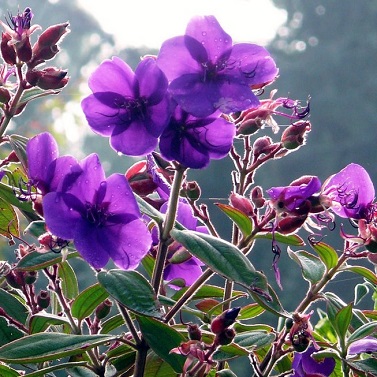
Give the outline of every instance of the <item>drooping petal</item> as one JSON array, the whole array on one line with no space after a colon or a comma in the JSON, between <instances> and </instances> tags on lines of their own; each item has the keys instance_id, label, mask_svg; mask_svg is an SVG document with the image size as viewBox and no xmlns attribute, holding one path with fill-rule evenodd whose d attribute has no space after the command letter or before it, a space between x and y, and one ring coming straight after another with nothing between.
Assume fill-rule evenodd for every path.
<instances>
[{"instance_id":1,"label":"drooping petal","mask_svg":"<svg viewBox=\"0 0 377 377\"><path fill-rule=\"evenodd\" d=\"M341 217L358 219L363 218L367 215L368 209L375 197L375 191L373 183L367 171L361 166L352 162L339 172L330 177L324 184L322 192L333 200L332 210Z\"/></svg>"},{"instance_id":2,"label":"drooping petal","mask_svg":"<svg viewBox=\"0 0 377 377\"><path fill-rule=\"evenodd\" d=\"M377 352L377 338L371 337L365 337L365 338L357 340L356 341L351 343L350 347L348 349L348 354L351 355L357 355L363 353L368 353Z\"/></svg>"},{"instance_id":3,"label":"drooping petal","mask_svg":"<svg viewBox=\"0 0 377 377\"><path fill-rule=\"evenodd\" d=\"M50 133L45 132L38 135L30 139L27 145L26 149L28 160L28 174L29 178L36 182L41 182L46 185L52 177L53 172L49 171L49 165L57 158L59 154L58 147L57 143L53 137Z\"/></svg>"}]
</instances>

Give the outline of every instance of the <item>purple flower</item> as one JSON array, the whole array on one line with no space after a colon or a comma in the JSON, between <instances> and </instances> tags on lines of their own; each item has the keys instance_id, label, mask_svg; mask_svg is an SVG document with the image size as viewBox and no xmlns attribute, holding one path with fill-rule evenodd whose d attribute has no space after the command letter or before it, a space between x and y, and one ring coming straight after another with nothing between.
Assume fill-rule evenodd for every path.
<instances>
[{"instance_id":1,"label":"purple flower","mask_svg":"<svg viewBox=\"0 0 377 377\"><path fill-rule=\"evenodd\" d=\"M316 193L318 193L321 187L321 183L318 177L314 176L305 176L293 182L289 186L281 187L273 187L266 191L268 195L269 195L273 204L278 211L285 211L289 212L293 211L297 209L305 203L310 197Z\"/></svg>"},{"instance_id":2,"label":"purple flower","mask_svg":"<svg viewBox=\"0 0 377 377\"><path fill-rule=\"evenodd\" d=\"M149 250L151 243L151 237L145 224L141 219L140 211L125 176L120 174L114 174L106 179L104 172L97 155L93 154L86 158L79 164L72 167L70 173L66 175L59 186L59 192L49 192L43 199L44 216L49 230L55 235L64 239L73 240L77 250L86 261L95 268L103 268L111 258L119 268L128 269L134 269Z\"/></svg>"},{"instance_id":3,"label":"purple flower","mask_svg":"<svg viewBox=\"0 0 377 377\"><path fill-rule=\"evenodd\" d=\"M375 196L375 189L369 175L364 168L357 164L351 163L339 172L329 177L323 186L322 192L322 196L329 198L331 201L331 209L339 216L345 218L360 219L369 217L370 208Z\"/></svg>"},{"instance_id":4,"label":"purple flower","mask_svg":"<svg viewBox=\"0 0 377 377\"><path fill-rule=\"evenodd\" d=\"M140 156L149 153L156 147L158 138L167 124L170 116L169 106L170 102L167 92L168 83L166 77L157 66L154 58L145 58L139 64L134 73L130 67L119 58L113 56L112 60L106 60L94 71L89 80L89 85L93 93L82 101L82 107L89 125L93 131L103 136L110 137L110 143L113 149L127 155Z\"/></svg>"},{"instance_id":5,"label":"purple flower","mask_svg":"<svg viewBox=\"0 0 377 377\"><path fill-rule=\"evenodd\" d=\"M200 169L206 167L209 163L210 159L221 159L227 155L233 143L233 139L235 135L235 126L226 120L217 113L205 118L196 118L185 111L177 105L167 127L161 136L159 145L162 156L168 160L175 160L189 168Z\"/></svg>"},{"instance_id":6,"label":"purple flower","mask_svg":"<svg viewBox=\"0 0 377 377\"><path fill-rule=\"evenodd\" d=\"M330 376L333 371L335 367L335 360L332 358L326 358L322 361L317 361L311 357L315 350L314 346L310 346L304 353L300 353L296 352L293 359L292 368L295 372L291 377L304 377L311 376L322 377L326 377Z\"/></svg>"},{"instance_id":7,"label":"purple flower","mask_svg":"<svg viewBox=\"0 0 377 377\"><path fill-rule=\"evenodd\" d=\"M373 337L366 337L363 339L359 339L352 343L348 349L348 354L351 355L357 355L363 353L370 353L377 352L377 339Z\"/></svg>"},{"instance_id":8,"label":"purple flower","mask_svg":"<svg viewBox=\"0 0 377 377\"><path fill-rule=\"evenodd\" d=\"M194 17L187 26L185 35L172 38L164 42L158 55L157 62L170 81L169 90L173 97L184 110L198 117L205 117L218 110L224 113L229 113L239 111L258 106L259 101L251 89L257 89L274 80L278 72L275 63L269 54L263 47L248 43L232 44L232 39L222 28L214 16L204 16L202 17Z\"/></svg>"},{"instance_id":9,"label":"purple flower","mask_svg":"<svg viewBox=\"0 0 377 377\"><path fill-rule=\"evenodd\" d=\"M34 187L43 195L56 190L61 180L70 170L71 166L78 164L75 158L71 156L65 156L59 157L58 146L53 136L49 133L45 132L38 135L32 138L28 141L26 149L28 165L28 176L29 180L28 184L29 188Z\"/></svg>"}]
</instances>

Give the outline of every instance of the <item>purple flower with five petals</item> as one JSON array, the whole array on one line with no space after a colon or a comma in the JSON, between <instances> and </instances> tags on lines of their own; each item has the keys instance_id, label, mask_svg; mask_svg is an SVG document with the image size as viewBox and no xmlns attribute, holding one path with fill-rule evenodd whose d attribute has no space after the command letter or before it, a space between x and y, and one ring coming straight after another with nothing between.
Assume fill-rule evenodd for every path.
<instances>
[{"instance_id":1,"label":"purple flower with five petals","mask_svg":"<svg viewBox=\"0 0 377 377\"><path fill-rule=\"evenodd\" d=\"M258 89L274 80L278 72L275 63L268 52L262 47L254 44L246 43L233 44L232 39L222 28L214 16L200 16L192 18L186 29L185 35L172 38L164 42L157 58L157 62L170 81L169 90L172 96L184 110L198 117L205 117L219 110L226 114L258 106L259 101L251 89Z\"/></svg>"},{"instance_id":2,"label":"purple flower with five petals","mask_svg":"<svg viewBox=\"0 0 377 377\"><path fill-rule=\"evenodd\" d=\"M77 160L71 156L59 156L58 146L53 136L50 133L46 132L37 135L29 140L26 148L28 168L27 167L29 180L27 184L29 188L33 187L37 188L42 195L46 194L57 189L60 182L65 175L69 172L71 167L77 164Z\"/></svg>"},{"instance_id":3,"label":"purple flower with five petals","mask_svg":"<svg viewBox=\"0 0 377 377\"><path fill-rule=\"evenodd\" d=\"M296 352L293 360L292 367L295 372L291 377L305 377L309 376L324 377L329 377L333 371L335 367L335 360L332 358L326 358L321 361L317 361L311 356L315 351L315 346L310 346L306 351L302 353Z\"/></svg>"},{"instance_id":4,"label":"purple flower with five petals","mask_svg":"<svg viewBox=\"0 0 377 377\"><path fill-rule=\"evenodd\" d=\"M327 202L329 198L331 202L331 209L339 216L344 218L359 219L368 219L372 203L375 197L375 189L370 177L366 170L361 166L352 162L339 172L328 178L324 184L322 190L322 196Z\"/></svg>"},{"instance_id":5,"label":"purple flower with five petals","mask_svg":"<svg viewBox=\"0 0 377 377\"><path fill-rule=\"evenodd\" d=\"M168 82L164 74L157 66L155 58L146 58L141 61L134 72L128 65L119 58L113 56L112 60L105 60L94 72L89 79L89 87L94 92L82 101L82 107L89 125L93 131L103 136L110 137L110 143L113 149L126 155L139 156L149 153L156 147L158 139L168 122L170 115L170 100L167 92Z\"/></svg>"},{"instance_id":6,"label":"purple flower with five petals","mask_svg":"<svg viewBox=\"0 0 377 377\"><path fill-rule=\"evenodd\" d=\"M111 258L118 267L126 270L136 268L149 250L151 243L151 237L146 225L141 219L141 215L137 204L130 187L124 175L114 174L106 179L104 172L97 155L93 154L86 158L79 164L74 165L71 170L62 180L57 191L48 193L43 199L44 215L48 229L55 235L61 238L74 241L76 249L87 262L95 268L103 268Z\"/></svg>"},{"instance_id":7,"label":"purple flower with five petals","mask_svg":"<svg viewBox=\"0 0 377 377\"><path fill-rule=\"evenodd\" d=\"M180 106L176 106L167 128L164 131L161 136L159 145L162 156L168 160L176 160L184 166L189 168L200 169L206 167L209 163L211 159L221 159L227 155L232 145L236 130L234 125L222 117L217 113L205 118L197 118L184 111Z\"/></svg>"}]
</instances>

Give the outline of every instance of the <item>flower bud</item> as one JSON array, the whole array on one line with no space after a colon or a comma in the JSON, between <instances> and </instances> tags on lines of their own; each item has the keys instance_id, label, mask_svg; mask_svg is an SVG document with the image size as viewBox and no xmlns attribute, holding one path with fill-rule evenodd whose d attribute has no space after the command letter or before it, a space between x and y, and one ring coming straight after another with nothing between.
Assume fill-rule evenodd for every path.
<instances>
[{"instance_id":1,"label":"flower bud","mask_svg":"<svg viewBox=\"0 0 377 377\"><path fill-rule=\"evenodd\" d=\"M154 192L157 188L157 184L153 180L152 174L148 172L146 168L147 164L146 161L139 161L130 167L125 174L125 176L128 181L130 185L132 190L137 194L143 197L148 195Z\"/></svg>"},{"instance_id":2,"label":"flower bud","mask_svg":"<svg viewBox=\"0 0 377 377\"><path fill-rule=\"evenodd\" d=\"M11 96L9 90L3 87L0 87L0 103L5 104L7 104L11 98Z\"/></svg>"},{"instance_id":3,"label":"flower bud","mask_svg":"<svg viewBox=\"0 0 377 377\"><path fill-rule=\"evenodd\" d=\"M235 320L241 308L240 307L236 307L225 311L214 319L211 323L211 331L215 334L219 334L221 333L235 322Z\"/></svg>"},{"instance_id":4,"label":"flower bud","mask_svg":"<svg viewBox=\"0 0 377 377\"><path fill-rule=\"evenodd\" d=\"M277 230L278 232L286 235L294 233L297 230L304 224L307 218L307 214L303 214L305 215L289 216L284 218L278 222Z\"/></svg>"},{"instance_id":5,"label":"flower bud","mask_svg":"<svg viewBox=\"0 0 377 377\"><path fill-rule=\"evenodd\" d=\"M189 181L191 182L187 182L185 189L185 194L187 198L193 201L195 201L199 199L201 195L201 191L200 187L196 181Z\"/></svg>"},{"instance_id":6,"label":"flower bud","mask_svg":"<svg viewBox=\"0 0 377 377\"><path fill-rule=\"evenodd\" d=\"M289 150L293 150L305 144L305 139L306 133L310 131L311 127L310 122L306 121L299 121L286 128L281 137L281 142L284 148Z\"/></svg>"},{"instance_id":7,"label":"flower bud","mask_svg":"<svg viewBox=\"0 0 377 377\"><path fill-rule=\"evenodd\" d=\"M33 47L33 56L32 60L28 64L31 69L38 65L46 61L51 59L56 56L59 51L57 44L66 33L70 31L66 28L68 28L69 24L68 22L65 23L53 25L49 27L42 33Z\"/></svg>"},{"instance_id":8,"label":"flower bud","mask_svg":"<svg viewBox=\"0 0 377 377\"><path fill-rule=\"evenodd\" d=\"M2 37L0 46L1 52L3 59L7 64L11 65L15 65L17 62L17 57L15 49L13 45L9 45L8 43L12 38L9 34L5 33L2 33Z\"/></svg>"},{"instance_id":9,"label":"flower bud","mask_svg":"<svg viewBox=\"0 0 377 377\"><path fill-rule=\"evenodd\" d=\"M17 56L19 60L23 62L27 62L31 60L32 56L32 48L30 43L30 39L31 38L27 37L21 42L19 42L15 44Z\"/></svg>"},{"instance_id":10,"label":"flower bud","mask_svg":"<svg viewBox=\"0 0 377 377\"><path fill-rule=\"evenodd\" d=\"M254 209L252 204L250 200L247 198L243 196L233 192L230 196L230 202L233 207L239 210L248 216L252 215L254 213Z\"/></svg>"},{"instance_id":11,"label":"flower bud","mask_svg":"<svg viewBox=\"0 0 377 377\"><path fill-rule=\"evenodd\" d=\"M266 200L265 199L263 196L263 192L261 187L260 186L256 186L252 189L251 194L251 199L256 208L262 208L264 205Z\"/></svg>"},{"instance_id":12,"label":"flower bud","mask_svg":"<svg viewBox=\"0 0 377 377\"><path fill-rule=\"evenodd\" d=\"M188 324L188 327L187 325L189 339L192 340L201 341L202 335L201 331L198 325L196 324Z\"/></svg>"},{"instance_id":13,"label":"flower bud","mask_svg":"<svg viewBox=\"0 0 377 377\"><path fill-rule=\"evenodd\" d=\"M270 153L276 146L276 144L272 142L271 138L267 136L266 136L256 139L253 145L253 153L256 158L257 158L261 155Z\"/></svg>"},{"instance_id":14,"label":"flower bud","mask_svg":"<svg viewBox=\"0 0 377 377\"><path fill-rule=\"evenodd\" d=\"M49 307L50 303L50 296L48 292L42 289L37 297L37 303L38 305L41 309L45 309Z\"/></svg>"},{"instance_id":15,"label":"flower bud","mask_svg":"<svg viewBox=\"0 0 377 377\"><path fill-rule=\"evenodd\" d=\"M99 305L96 309L95 314L98 319L103 319L109 314L111 309L113 305L112 301L108 299L107 299Z\"/></svg>"},{"instance_id":16,"label":"flower bud","mask_svg":"<svg viewBox=\"0 0 377 377\"><path fill-rule=\"evenodd\" d=\"M29 285L30 285L34 284L37 279L38 275L37 271L27 271L24 276L25 283Z\"/></svg>"},{"instance_id":17,"label":"flower bud","mask_svg":"<svg viewBox=\"0 0 377 377\"><path fill-rule=\"evenodd\" d=\"M49 67L39 71L37 70L29 70L26 75L27 81L33 86L37 86L42 89L46 90L51 89L58 89L62 88L67 85L69 78L65 76L67 75L67 71L60 70L54 67Z\"/></svg>"},{"instance_id":18,"label":"flower bud","mask_svg":"<svg viewBox=\"0 0 377 377\"><path fill-rule=\"evenodd\" d=\"M230 344L233 340L236 334L235 330L232 328L228 328L221 332L221 333L216 335L215 342L215 344L220 345L226 345Z\"/></svg>"},{"instance_id":19,"label":"flower bud","mask_svg":"<svg viewBox=\"0 0 377 377\"><path fill-rule=\"evenodd\" d=\"M6 280L8 284L12 287L16 289L21 289L24 284L24 275L23 273L18 271L12 270L6 276Z\"/></svg>"}]
</instances>

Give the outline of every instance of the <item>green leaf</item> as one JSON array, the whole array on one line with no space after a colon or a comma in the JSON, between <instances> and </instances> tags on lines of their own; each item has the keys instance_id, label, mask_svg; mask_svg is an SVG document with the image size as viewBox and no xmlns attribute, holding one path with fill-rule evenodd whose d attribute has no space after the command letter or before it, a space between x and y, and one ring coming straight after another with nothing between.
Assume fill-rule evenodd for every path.
<instances>
[{"instance_id":1,"label":"green leaf","mask_svg":"<svg viewBox=\"0 0 377 377\"><path fill-rule=\"evenodd\" d=\"M114 316L109 318L101 323L100 333L105 334L109 333L113 330L124 325L124 319L122 315L120 314L118 314Z\"/></svg>"},{"instance_id":2,"label":"green leaf","mask_svg":"<svg viewBox=\"0 0 377 377\"><path fill-rule=\"evenodd\" d=\"M20 323L25 324L29 313L28 308L14 295L8 292L3 289L0 289L0 307L11 317Z\"/></svg>"},{"instance_id":3,"label":"green leaf","mask_svg":"<svg viewBox=\"0 0 377 377\"><path fill-rule=\"evenodd\" d=\"M350 344L355 341L364 338L369 335L377 331L377 321L372 321L365 324L358 328L351 334L347 340L347 343Z\"/></svg>"},{"instance_id":4,"label":"green leaf","mask_svg":"<svg viewBox=\"0 0 377 377\"><path fill-rule=\"evenodd\" d=\"M174 229L171 232L172 237L188 249L190 253L197 257L215 272L233 281L248 287L259 279L266 281L265 276L259 272L256 271L254 267L244 254L235 246L228 242L218 238L209 235L187 230L182 231Z\"/></svg>"},{"instance_id":5,"label":"green leaf","mask_svg":"<svg viewBox=\"0 0 377 377\"><path fill-rule=\"evenodd\" d=\"M181 334L171 327L151 317L139 316L137 318L141 331L150 348L162 359L169 363L174 370L178 373L182 372L183 365L186 358L179 354L170 353L171 350L179 346L184 341L184 337Z\"/></svg>"},{"instance_id":6,"label":"green leaf","mask_svg":"<svg viewBox=\"0 0 377 377\"><path fill-rule=\"evenodd\" d=\"M295 234L291 235L284 235L275 231L273 235L271 232L264 233L262 232L257 234L255 238L263 239L274 240L279 243L283 243L284 244L294 246L303 246L306 244L305 243L301 237Z\"/></svg>"},{"instance_id":7,"label":"green leaf","mask_svg":"<svg viewBox=\"0 0 377 377\"><path fill-rule=\"evenodd\" d=\"M17 215L13 207L5 200L0 197L0 235L8 238L9 239L13 239L13 235L19 237L19 220Z\"/></svg>"},{"instance_id":8,"label":"green leaf","mask_svg":"<svg viewBox=\"0 0 377 377\"><path fill-rule=\"evenodd\" d=\"M192 300L202 299L209 298L223 298L224 296L224 289L220 287L206 284L206 285L201 286L192 298ZM188 288L186 287L185 287L176 292L172 297L173 300L177 301L186 292ZM237 290L233 290L232 292L232 296L236 296L242 294L243 292Z\"/></svg>"},{"instance_id":9,"label":"green leaf","mask_svg":"<svg viewBox=\"0 0 377 377\"><path fill-rule=\"evenodd\" d=\"M111 296L130 310L136 313L157 318L161 318L163 314L160 309L160 305L152 287L146 279L139 273L135 271L127 271L114 269L106 272L100 272L98 275L98 280Z\"/></svg>"},{"instance_id":10,"label":"green leaf","mask_svg":"<svg viewBox=\"0 0 377 377\"><path fill-rule=\"evenodd\" d=\"M46 330L49 326L54 325L59 325L66 324L70 325L69 321L65 317L59 316L54 315L49 313L40 313L34 315L30 318L29 325L30 333L33 334L42 332Z\"/></svg>"},{"instance_id":11,"label":"green leaf","mask_svg":"<svg viewBox=\"0 0 377 377\"><path fill-rule=\"evenodd\" d=\"M350 266L348 265L344 267L339 271L350 271L355 273L363 277L373 284L377 285L377 275L372 272L372 271L365 267L359 266Z\"/></svg>"},{"instance_id":12,"label":"green leaf","mask_svg":"<svg viewBox=\"0 0 377 377\"><path fill-rule=\"evenodd\" d=\"M335 325L335 329L340 339L345 339L353 314L352 310L353 308L353 304L349 304L343 308L337 313L336 313L334 321Z\"/></svg>"},{"instance_id":13,"label":"green leaf","mask_svg":"<svg viewBox=\"0 0 377 377\"><path fill-rule=\"evenodd\" d=\"M63 256L59 254L52 252L41 253L36 251L29 253L20 260L17 265L17 270L24 271L34 271L43 269L62 262ZM79 256L77 252L69 252L65 257L66 260Z\"/></svg>"},{"instance_id":14,"label":"green leaf","mask_svg":"<svg viewBox=\"0 0 377 377\"><path fill-rule=\"evenodd\" d=\"M234 358L242 356L246 356L250 353L247 350L235 343L231 343L231 344L223 346L220 347L213 355L213 360L216 361L225 361Z\"/></svg>"},{"instance_id":15,"label":"green leaf","mask_svg":"<svg viewBox=\"0 0 377 377\"><path fill-rule=\"evenodd\" d=\"M0 376L5 377L17 377L24 376L23 372L21 375L18 371L17 371L9 366L5 365L0 365Z\"/></svg>"},{"instance_id":16,"label":"green leaf","mask_svg":"<svg viewBox=\"0 0 377 377\"><path fill-rule=\"evenodd\" d=\"M71 300L77 297L79 293L78 283L76 275L73 269L67 261L63 261L65 262L60 263L58 269L58 276L61 280L61 282L63 293L66 298Z\"/></svg>"},{"instance_id":17,"label":"green leaf","mask_svg":"<svg viewBox=\"0 0 377 377\"><path fill-rule=\"evenodd\" d=\"M43 234L46 233L46 225L44 220L35 220L37 221L33 221L25 228L24 232L27 234L30 234L35 237L37 238Z\"/></svg>"},{"instance_id":18,"label":"green leaf","mask_svg":"<svg viewBox=\"0 0 377 377\"><path fill-rule=\"evenodd\" d=\"M0 346L7 344L24 336L24 333L22 332L17 328L9 324L5 318L4 317L0 317Z\"/></svg>"},{"instance_id":19,"label":"green leaf","mask_svg":"<svg viewBox=\"0 0 377 377\"><path fill-rule=\"evenodd\" d=\"M237 376L234 372L229 369L223 369L221 370L216 373L216 377L237 377Z\"/></svg>"},{"instance_id":20,"label":"green leaf","mask_svg":"<svg viewBox=\"0 0 377 377\"><path fill-rule=\"evenodd\" d=\"M216 203L217 207L225 213L237 226L241 231L244 237L246 237L250 235L252 231L252 223L249 217L243 212L231 206L226 204Z\"/></svg>"},{"instance_id":21,"label":"green leaf","mask_svg":"<svg viewBox=\"0 0 377 377\"><path fill-rule=\"evenodd\" d=\"M145 371L144 372L144 377L177 377L177 374L171 366L166 362L159 357L153 352L149 352L146 361Z\"/></svg>"},{"instance_id":22,"label":"green leaf","mask_svg":"<svg viewBox=\"0 0 377 377\"><path fill-rule=\"evenodd\" d=\"M249 349L257 349L262 348L271 344L275 340L276 336L272 333L268 333L261 331L256 331L254 332L248 332L237 334L233 341L240 346Z\"/></svg>"},{"instance_id":23,"label":"green leaf","mask_svg":"<svg viewBox=\"0 0 377 377\"><path fill-rule=\"evenodd\" d=\"M352 369L365 373L363 376L373 377L377 377L377 359L373 358L369 358L367 359L353 362L349 361L346 362L352 367Z\"/></svg>"},{"instance_id":24,"label":"green leaf","mask_svg":"<svg viewBox=\"0 0 377 377\"><path fill-rule=\"evenodd\" d=\"M0 361L17 364L30 363L37 363L56 359L83 353L87 350L115 339L113 336L101 335L72 335L57 333L39 333L33 335L27 336L0 347Z\"/></svg>"},{"instance_id":25,"label":"green leaf","mask_svg":"<svg viewBox=\"0 0 377 377\"><path fill-rule=\"evenodd\" d=\"M335 250L330 246L323 242L314 242L309 240L310 242L311 247L317 252L320 258L325 265L328 271L329 270L333 268L337 265L338 261L338 256Z\"/></svg>"},{"instance_id":26,"label":"green leaf","mask_svg":"<svg viewBox=\"0 0 377 377\"><path fill-rule=\"evenodd\" d=\"M74 317L80 320L82 320L87 317L91 315L91 314L96 308L100 304L108 298L108 293L101 285L97 283L89 287L80 293L72 303L71 312Z\"/></svg>"},{"instance_id":27,"label":"green leaf","mask_svg":"<svg viewBox=\"0 0 377 377\"><path fill-rule=\"evenodd\" d=\"M246 320L254 318L260 315L264 312L265 312L265 309L258 304L256 303L252 303L241 308L241 309L238 316L237 317L238 320Z\"/></svg>"},{"instance_id":28,"label":"green leaf","mask_svg":"<svg viewBox=\"0 0 377 377\"><path fill-rule=\"evenodd\" d=\"M136 194L134 194L135 197L141 212L142 213L151 218L158 224L162 224L164 220L164 216L156 209L139 196Z\"/></svg>"},{"instance_id":29,"label":"green leaf","mask_svg":"<svg viewBox=\"0 0 377 377\"><path fill-rule=\"evenodd\" d=\"M55 371L62 370L68 368L83 366L87 365L87 362L85 361L74 362L70 361L71 362L64 363L60 363L56 365L50 366L42 369L38 369L37 371L30 373L24 376L27 377L38 377L51 376L51 374L50 373ZM95 373L94 376L96 376Z\"/></svg>"},{"instance_id":30,"label":"green leaf","mask_svg":"<svg viewBox=\"0 0 377 377\"><path fill-rule=\"evenodd\" d=\"M17 105L17 109L21 108L26 105L26 104L32 100L53 94L57 94L62 90L51 90L53 89L47 90L43 90L37 87L32 88L24 91L22 96L20 100Z\"/></svg>"},{"instance_id":31,"label":"green leaf","mask_svg":"<svg viewBox=\"0 0 377 377\"><path fill-rule=\"evenodd\" d=\"M25 169L28 166L27 163L26 147L29 140L29 139L25 137L20 135L13 134L8 137L9 139L10 145L13 150L16 154L19 160Z\"/></svg>"},{"instance_id":32,"label":"green leaf","mask_svg":"<svg viewBox=\"0 0 377 377\"><path fill-rule=\"evenodd\" d=\"M304 279L308 281L312 284L319 282L325 274L326 270L325 266L319 258L305 251L298 251L294 252L288 247L287 251L290 258L296 262L300 266Z\"/></svg>"},{"instance_id":33,"label":"green leaf","mask_svg":"<svg viewBox=\"0 0 377 377\"><path fill-rule=\"evenodd\" d=\"M365 284L358 284L355 286L354 293L354 297L355 295L354 302L356 306L369 292L369 289L367 285Z\"/></svg>"}]
</instances>

